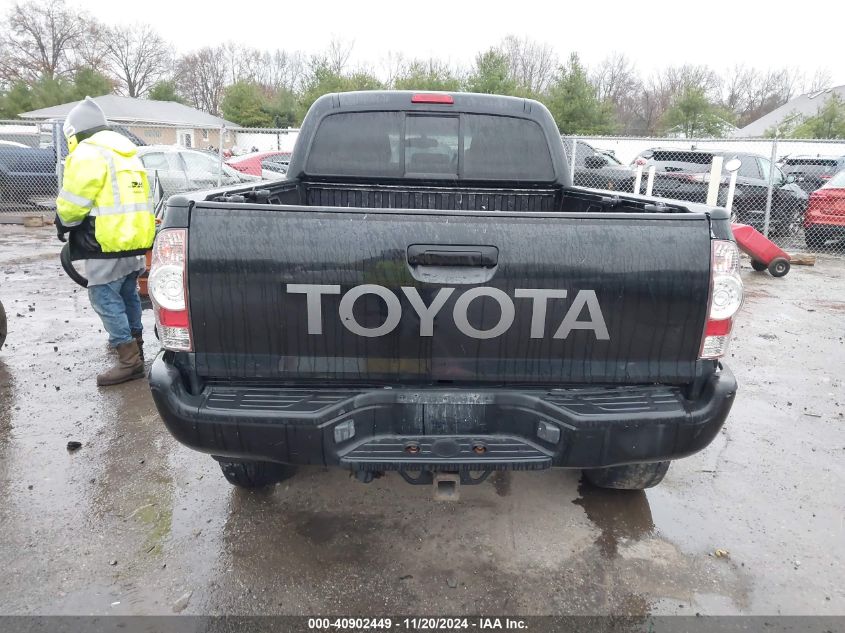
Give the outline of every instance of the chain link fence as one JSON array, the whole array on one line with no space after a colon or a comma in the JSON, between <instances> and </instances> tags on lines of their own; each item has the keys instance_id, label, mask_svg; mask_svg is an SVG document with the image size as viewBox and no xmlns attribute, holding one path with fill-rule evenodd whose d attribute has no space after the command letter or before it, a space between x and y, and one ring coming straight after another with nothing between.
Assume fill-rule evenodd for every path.
<instances>
[{"instance_id":1,"label":"chain link fence","mask_svg":"<svg viewBox=\"0 0 845 633\"><path fill-rule=\"evenodd\" d=\"M570 160L573 182L579 186L619 192L635 192L662 198L710 204L730 208L733 221L752 226L789 252L819 252L845 254L845 142L780 139L699 139L588 137L563 137L564 147Z\"/></svg>"},{"instance_id":2,"label":"chain link fence","mask_svg":"<svg viewBox=\"0 0 845 633\"><path fill-rule=\"evenodd\" d=\"M735 221L754 226L789 252L803 251L845 254L845 142L783 139L697 139L598 137L563 137L563 145L570 159L573 181L578 186L621 192L638 192L644 195L730 207ZM298 129L219 128L127 121L112 124L115 129L134 141L151 183L162 197L221 186L284 178ZM52 214L67 148L61 129L62 121L32 122L0 120L0 222L5 214ZM720 165L714 173L714 161Z\"/></svg>"},{"instance_id":3,"label":"chain link fence","mask_svg":"<svg viewBox=\"0 0 845 633\"><path fill-rule=\"evenodd\" d=\"M54 209L58 178L57 171L61 163L57 158L54 139L54 126L50 124L33 123L22 121L0 121L0 213L27 211L34 212L44 211L49 212Z\"/></svg>"},{"instance_id":4,"label":"chain link fence","mask_svg":"<svg viewBox=\"0 0 845 633\"><path fill-rule=\"evenodd\" d=\"M137 147L139 157L158 196L167 197L176 194L230 185L283 178L286 173L290 155L298 133L297 129L214 128L184 125L168 125L144 122L121 122L112 124L112 128L130 139ZM0 121L0 217L38 215L51 219L55 209L55 199L60 187L63 164L68 152L61 128L63 121L55 120L47 122Z\"/></svg>"}]
</instances>

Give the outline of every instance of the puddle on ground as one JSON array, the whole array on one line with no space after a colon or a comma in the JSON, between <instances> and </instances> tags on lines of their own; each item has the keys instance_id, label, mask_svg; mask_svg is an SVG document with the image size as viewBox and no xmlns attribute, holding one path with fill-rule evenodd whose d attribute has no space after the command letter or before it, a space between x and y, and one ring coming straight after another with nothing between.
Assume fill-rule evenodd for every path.
<instances>
[{"instance_id":1,"label":"puddle on ground","mask_svg":"<svg viewBox=\"0 0 845 633\"><path fill-rule=\"evenodd\" d=\"M578 488L579 497L571 502L582 507L591 521L599 528L600 534L596 542L601 552L608 557L617 556L620 540L635 541L654 533L654 525L648 500L644 491L613 490L593 487L582 479Z\"/></svg>"}]
</instances>

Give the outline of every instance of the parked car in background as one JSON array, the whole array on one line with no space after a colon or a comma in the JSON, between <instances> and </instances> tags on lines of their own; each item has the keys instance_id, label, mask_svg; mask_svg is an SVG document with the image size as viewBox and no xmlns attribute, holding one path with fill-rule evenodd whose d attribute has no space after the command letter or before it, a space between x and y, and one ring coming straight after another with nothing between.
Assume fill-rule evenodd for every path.
<instances>
[{"instance_id":1,"label":"parked car in background","mask_svg":"<svg viewBox=\"0 0 845 633\"><path fill-rule=\"evenodd\" d=\"M632 192L635 174L632 168L621 163L612 153L600 150L583 141L576 141L574 180L574 185L592 188ZM567 157L571 162L572 142L564 140L564 146Z\"/></svg>"},{"instance_id":2,"label":"parked car in background","mask_svg":"<svg viewBox=\"0 0 845 633\"><path fill-rule=\"evenodd\" d=\"M56 154L54 147L36 148L7 144L2 144L0 148L0 202L32 203L46 197L55 197L57 193Z\"/></svg>"},{"instance_id":3,"label":"parked car in background","mask_svg":"<svg viewBox=\"0 0 845 633\"><path fill-rule=\"evenodd\" d=\"M774 168L774 185L769 225L770 235L792 235L800 229L808 199L807 193L795 183L795 176L788 177L766 157L755 154L717 150L684 150L676 148L653 148L643 152L635 159L633 164L643 164L645 170L654 165L656 169L653 194L658 197L705 203L709 186L711 166L714 156L722 156L724 163L736 157L742 163L737 173L737 182L732 209L735 221L750 225L759 230L763 230L770 172ZM730 175L724 170L721 177L718 201L719 206L725 206ZM644 194L646 177L640 192Z\"/></svg>"},{"instance_id":4,"label":"parked car in background","mask_svg":"<svg viewBox=\"0 0 845 633\"><path fill-rule=\"evenodd\" d=\"M230 158L225 162L231 167L243 173L261 177L265 179L276 179L282 177L287 173L288 165L290 161L291 153L278 151L268 151L266 152L256 152Z\"/></svg>"},{"instance_id":5,"label":"parked car in background","mask_svg":"<svg viewBox=\"0 0 845 633\"><path fill-rule=\"evenodd\" d=\"M845 169L834 174L822 187L811 193L807 210L804 220L804 227L806 244L810 248L823 247L828 240L845 240Z\"/></svg>"},{"instance_id":6,"label":"parked car in background","mask_svg":"<svg viewBox=\"0 0 845 633\"><path fill-rule=\"evenodd\" d=\"M57 147L59 152L58 161L63 162L67 154L67 144L59 126L48 124L44 126L42 141L43 147L35 148L15 142L3 141L0 145L0 201L30 204L53 205L58 190L57 177ZM125 128L119 125L112 125L112 129L128 138L135 144L141 146L145 145L144 141Z\"/></svg>"},{"instance_id":7,"label":"parked car in background","mask_svg":"<svg viewBox=\"0 0 845 633\"><path fill-rule=\"evenodd\" d=\"M845 156L788 156L783 161L781 167L784 174L788 176L793 175L796 183L805 191L809 193L818 189L824 185L837 173L845 169Z\"/></svg>"},{"instance_id":8,"label":"parked car in background","mask_svg":"<svg viewBox=\"0 0 845 633\"><path fill-rule=\"evenodd\" d=\"M152 145L139 148L138 154L147 172L151 186L157 176L164 197L186 192L217 187L219 181L222 186L260 180L259 177L240 172L225 163L220 163L219 156L206 152L188 149L176 146Z\"/></svg>"}]
</instances>

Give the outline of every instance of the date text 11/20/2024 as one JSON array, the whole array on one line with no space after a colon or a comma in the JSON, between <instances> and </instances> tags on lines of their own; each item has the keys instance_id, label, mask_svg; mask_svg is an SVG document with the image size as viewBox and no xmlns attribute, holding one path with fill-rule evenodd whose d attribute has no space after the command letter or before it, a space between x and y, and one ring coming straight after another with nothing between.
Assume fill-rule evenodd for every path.
<instances>
[{"instance_id":1,"label":"date text 11/20/2024","mask_svg":"<svg viewBox=\"0 0 845 633\"><path fill-rule=\"evenodd\" d=\"M419 617L405 617L397 618L308 618L308 630L347 631L390 630L430 631L466 630L527 630L528 626L525 620L518 618L485 617L469 618Z\"/></svg>"}]
</instances>

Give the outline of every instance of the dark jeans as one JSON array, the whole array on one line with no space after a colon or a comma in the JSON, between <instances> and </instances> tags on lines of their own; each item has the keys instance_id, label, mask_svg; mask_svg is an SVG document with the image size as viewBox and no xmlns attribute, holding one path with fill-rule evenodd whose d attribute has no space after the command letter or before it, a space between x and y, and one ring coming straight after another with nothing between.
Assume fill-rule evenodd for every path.
<instances>
[{"instance_id":1,"label":"dark jeans","mask_svg":"<svg viewBox=\"0 0 845 633\"><path fill-rule=\"evenodd\" d=\"M142 310L136 283L138 275L137 271L126 276L106 284L100 284L88 287L88 294L92 306L100 317L109 337L109 343L113 347L133 341L133 332L139 332L143 329L141 320Z\"/></svg>"}]
</instances>

